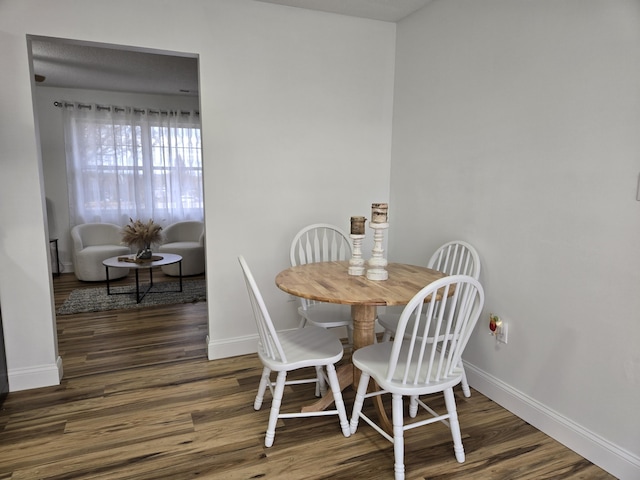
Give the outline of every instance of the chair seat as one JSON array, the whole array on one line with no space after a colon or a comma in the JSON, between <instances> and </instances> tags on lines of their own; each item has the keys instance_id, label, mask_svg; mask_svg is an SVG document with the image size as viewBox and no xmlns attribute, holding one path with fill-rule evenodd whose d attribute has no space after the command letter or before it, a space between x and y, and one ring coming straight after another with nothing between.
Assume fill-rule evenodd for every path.
<instances>
[{"instance_id":1,"label":"chair seat","mask_svg":"<svg viewBox=\"0 0 640 480\"><path fill-rule=\"evenodd\" d=\"M396 316L393 314L385 314L378 317L378 320L381 326L388 330L393 329L394 333L397 330L400 319L400 315ZM415 318L410 318L407 323L405 337L411 336L410 332L412 332L415 326ZM435 328L435 322L432 322L429 329L427 343L433 343L434 332ZM438 337L438 341L442 341L445 337L441 335ZM421 338L421 335L417 334L416 338ZM383 340L388 342L388 339ZM451 335L448 337L451 338Z\"/></svg>"},{"instance_id":2,"label":"chair seat","mask_svg":"<svg viewBox=\"0 0 640 480\"><path fill-rule=\"evenodd\" d=\"M303 329L297 329L277 333L287 359L286 363L270 359L262 350L261 345L259 355L264 364L274 371L288 371L311 366L334 364L343 357L343 347L340 341L332 333L321 327L315 326L310 326Z\"/></svg>"},{"instance_id":3,"label":"chair seat","mask_svg":"<svg viewBox=\"0 0 640 480\"><path fill-rule=\"evenodd\" d=\"M453 368L453 374L439 380L430 375L429 384L420 388L410 384L403 384L399 374L407 370L407 364L400 359L406 358L409 347L409 342L403 342L399 357L397 372L401 372L390 380L386 380L387 373L389 366L389 361L394 342L381 342L357 350L352 357L352 361L355 366L375 379L381 388L391 393L398 393L404 395L424 395L441 391L445 388L453 387L462 381L462 368ZM436 357L433 362L431 372L439 371L439 361ZM416 373L416 365L415 361L410 367L410 379ZM427 370L425 368L420 377L422 383L426 381Z\"/></svg>"},{"instance_id":4,"label":"chair seat","mask_svg":"<svg viewBox=\"0 0 640 480\"><path fill-rule=\"evenodd\" d=\"M348 326L352 326L351 310L350 306L344 305L325 303L317 303L309 306L305 309L299 306L298 310L299 315L314 325L326 328Z\"/></svg>"},{"instance_id":5,"label":"chair seat","mask_svg":"<svg viewBox=\"0 0 640 480\"><path fill-rule=\"evenodd\" d=\"M378 314L377 320L380 325L387 330L391 332L395 332L397 330L398 322L400 318L400 314L392 313L386 313L382 314Z\"/></svg>"},{"instance_id":6,"label":"chair seat","mask_svg":"<svg viewBox=\"0 0 640 480\"><path fill-rule=\"evenodd\" d=\"M391 313L379 314L377 318L379 324L384 328L386 332L391 332L395 333L397 330L400 318L400 314ZM410 332L414 327L415 321L412 317L407 324L407 331ZM431 324L431 331L435 325ZM384 341L390 340L387 337Z\"/></svg>"}]
</instances>

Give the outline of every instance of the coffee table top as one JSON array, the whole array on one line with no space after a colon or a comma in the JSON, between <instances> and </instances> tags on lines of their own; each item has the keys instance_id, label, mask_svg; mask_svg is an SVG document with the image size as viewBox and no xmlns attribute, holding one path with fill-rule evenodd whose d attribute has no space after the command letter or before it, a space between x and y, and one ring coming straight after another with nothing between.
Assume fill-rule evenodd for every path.
<instances>
[{"instance_id":1,"label":"coffee table top","mask_svg":"<svg viewBox=\"0 0 640 480\"><path fill-rule=\"evenodd\" d=\"M135 254L117 256L108 258L101 263L108 267L120 268L141 269L163 266L180 262L182 258L179 254L163 253L154 255L154 257L161 257L160 259L156 260L133 262L135 261L120 260L123 259L135 260Z\"/></svg>"}]
</instances>

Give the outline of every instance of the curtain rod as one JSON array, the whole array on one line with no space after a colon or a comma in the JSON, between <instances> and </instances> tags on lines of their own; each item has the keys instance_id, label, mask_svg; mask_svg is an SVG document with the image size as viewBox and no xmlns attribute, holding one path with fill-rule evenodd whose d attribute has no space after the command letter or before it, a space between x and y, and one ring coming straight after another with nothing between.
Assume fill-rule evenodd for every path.
<instances>
[{"instance_id":1,"label":"curtain rod","mask_svg":"<svg viewBox=\"0 0 640 480\"><path fill-rule=\"evenodd\" d=\"M115 112L122 112L126 110L126 108L131 108L133 113L142 113L159 114L168 115L174 113L185 115L191 114L193 112L178 110L174 111L160 110L146 109L133 107L129 107L107 106L95 104L96 110L109 110L114 109ZM91 109L94 105L62 101L64 102L57 101L53 101L54 106L61 108L63 107L76 106L79 108ZM199 111L194 111L194 115L199 115Z\"/></svg>"}]
</instances>

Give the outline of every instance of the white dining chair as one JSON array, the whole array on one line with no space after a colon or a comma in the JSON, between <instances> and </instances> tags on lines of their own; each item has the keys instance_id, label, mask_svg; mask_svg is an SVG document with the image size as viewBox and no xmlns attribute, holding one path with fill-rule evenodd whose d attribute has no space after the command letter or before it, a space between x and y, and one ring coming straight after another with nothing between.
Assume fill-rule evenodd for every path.
<instances>
[{"instance_id":1,"label":"white dining chair","mask_svg":"<svg viewBox=\"0 0 640 480\"><path fill-rule=\"evenodd\" d=\"M445 243L435 251L428 262L427 267L451 275L461 274L470 276L476 279L479 279L481 267L480 259L477 250L467 242L457 240ZM389 341L395 334L400 316L399 312L389 308L387 312L378 315L378 322L384 329L382 341ZM465 397L470 397L471 393L463 366L463 378L461 385Z\"/></svg>"},{"instance_id":2,"label":"white dining chair","mask_svg":"<svg viewBox=\"0 0 640 480\"><path fill-rule=\"evenodd\" d=\"M453 388L462 381L461 356L482 310L484 302L484 293L481 285L476 279L465 275L452 275L433 282L418 292L404 309L399 320L394 340L375 344L356 350L352 356L353 365L362 371L358 386L350 422L351 434L355 433L361 418L394 445L394 471L396 480L404 480L404 431L439 421L449 426L452 435L456 460L462 464L465 459ZM389 434L361 411L365 399L388 393L392 395L392 415L393 433ZM447 412L439 415L418 397L443 392ZM414 419L404 423L403 396L410 397L409 416ZM367 393L370 378L374 380L379 390ZM422 407L429 415L417 418L418 407Z\"/></svg>"},{"instance_id":3,"label":"white dining chair","mask_svg":"<svg viewBox=\"0 0 640 480\"><path fill-rule=\"evenodd\" d=\"M269 387L272 395L272 401L265 441L265 447L271 447L274 441L276 425L279 419L328 415L337 415L344 437L350 437L349 424L338 378L336 373L335 364L342 358L344 350L340 341L324 328L315 326L281 332L276 331L256 282L244 258L240 255L239 260L244 276L259 336L258 355L263 365L263 370L253 408L258 411L262 405L266 388ZM281 406L285 385L316 383L323 385L322 390L326 392L326 384L328 383L334 398L335 409L318 412L310 412L280 413ZM317 377L290 381L286 380L288 372L314 366ZM276 382L271 382L271 372L277 372Z\"/></svg>"},{"instance_id":4,"label":"white dining chair","mask_svg":"<svg viewBox=\"0 0 640 480\"><path fill-rule=\"evenodd\" d=\"M339 228L329 224L320 223L310 225L299 231L293 239L290 248L290 261L292 266L321 262L350 260L352 253L351 244L346 234ZM304 327L307 323L325 328L346 327L349 345L353 344L352 337L353 326L351 316L351 310L349 306L321 302L300 298L300 304L298 311L300 318L300 327Z\"/></svg>"}]
</instances>

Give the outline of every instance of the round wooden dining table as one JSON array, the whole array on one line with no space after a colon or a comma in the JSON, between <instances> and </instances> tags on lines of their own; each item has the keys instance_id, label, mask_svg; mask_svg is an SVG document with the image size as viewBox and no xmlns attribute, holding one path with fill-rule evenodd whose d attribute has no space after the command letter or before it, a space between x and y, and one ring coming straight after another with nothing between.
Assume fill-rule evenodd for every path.
<instances>
[{"instance_id":1,"label":"round wooden dining table","mask_svg":"<svg viewBox=\"0 0 640 480\"><path fill-rule=\"evenodd\" d=\"M375 325L377 314L377 307L384 306L406 305L422 288L434 281L443 278L446 274L429 268L407 264L389 263L386 267L389 279L381 281L369 280L365 275L353 276L348 273L349 262L345 261L312 263L291 267L281 272L276 276L275 283L282 290L290 294L307 299L338 304L350 305L353 324L353 346L354 350L374 343ZM359 380L359 371L350 364L341 366L338 370L338 377L343 388L352 383L355 389ZM305 412L324 409L333 401L332 395L327 394L312 406L304 407Z\"/></svg>"}]
</instances>

